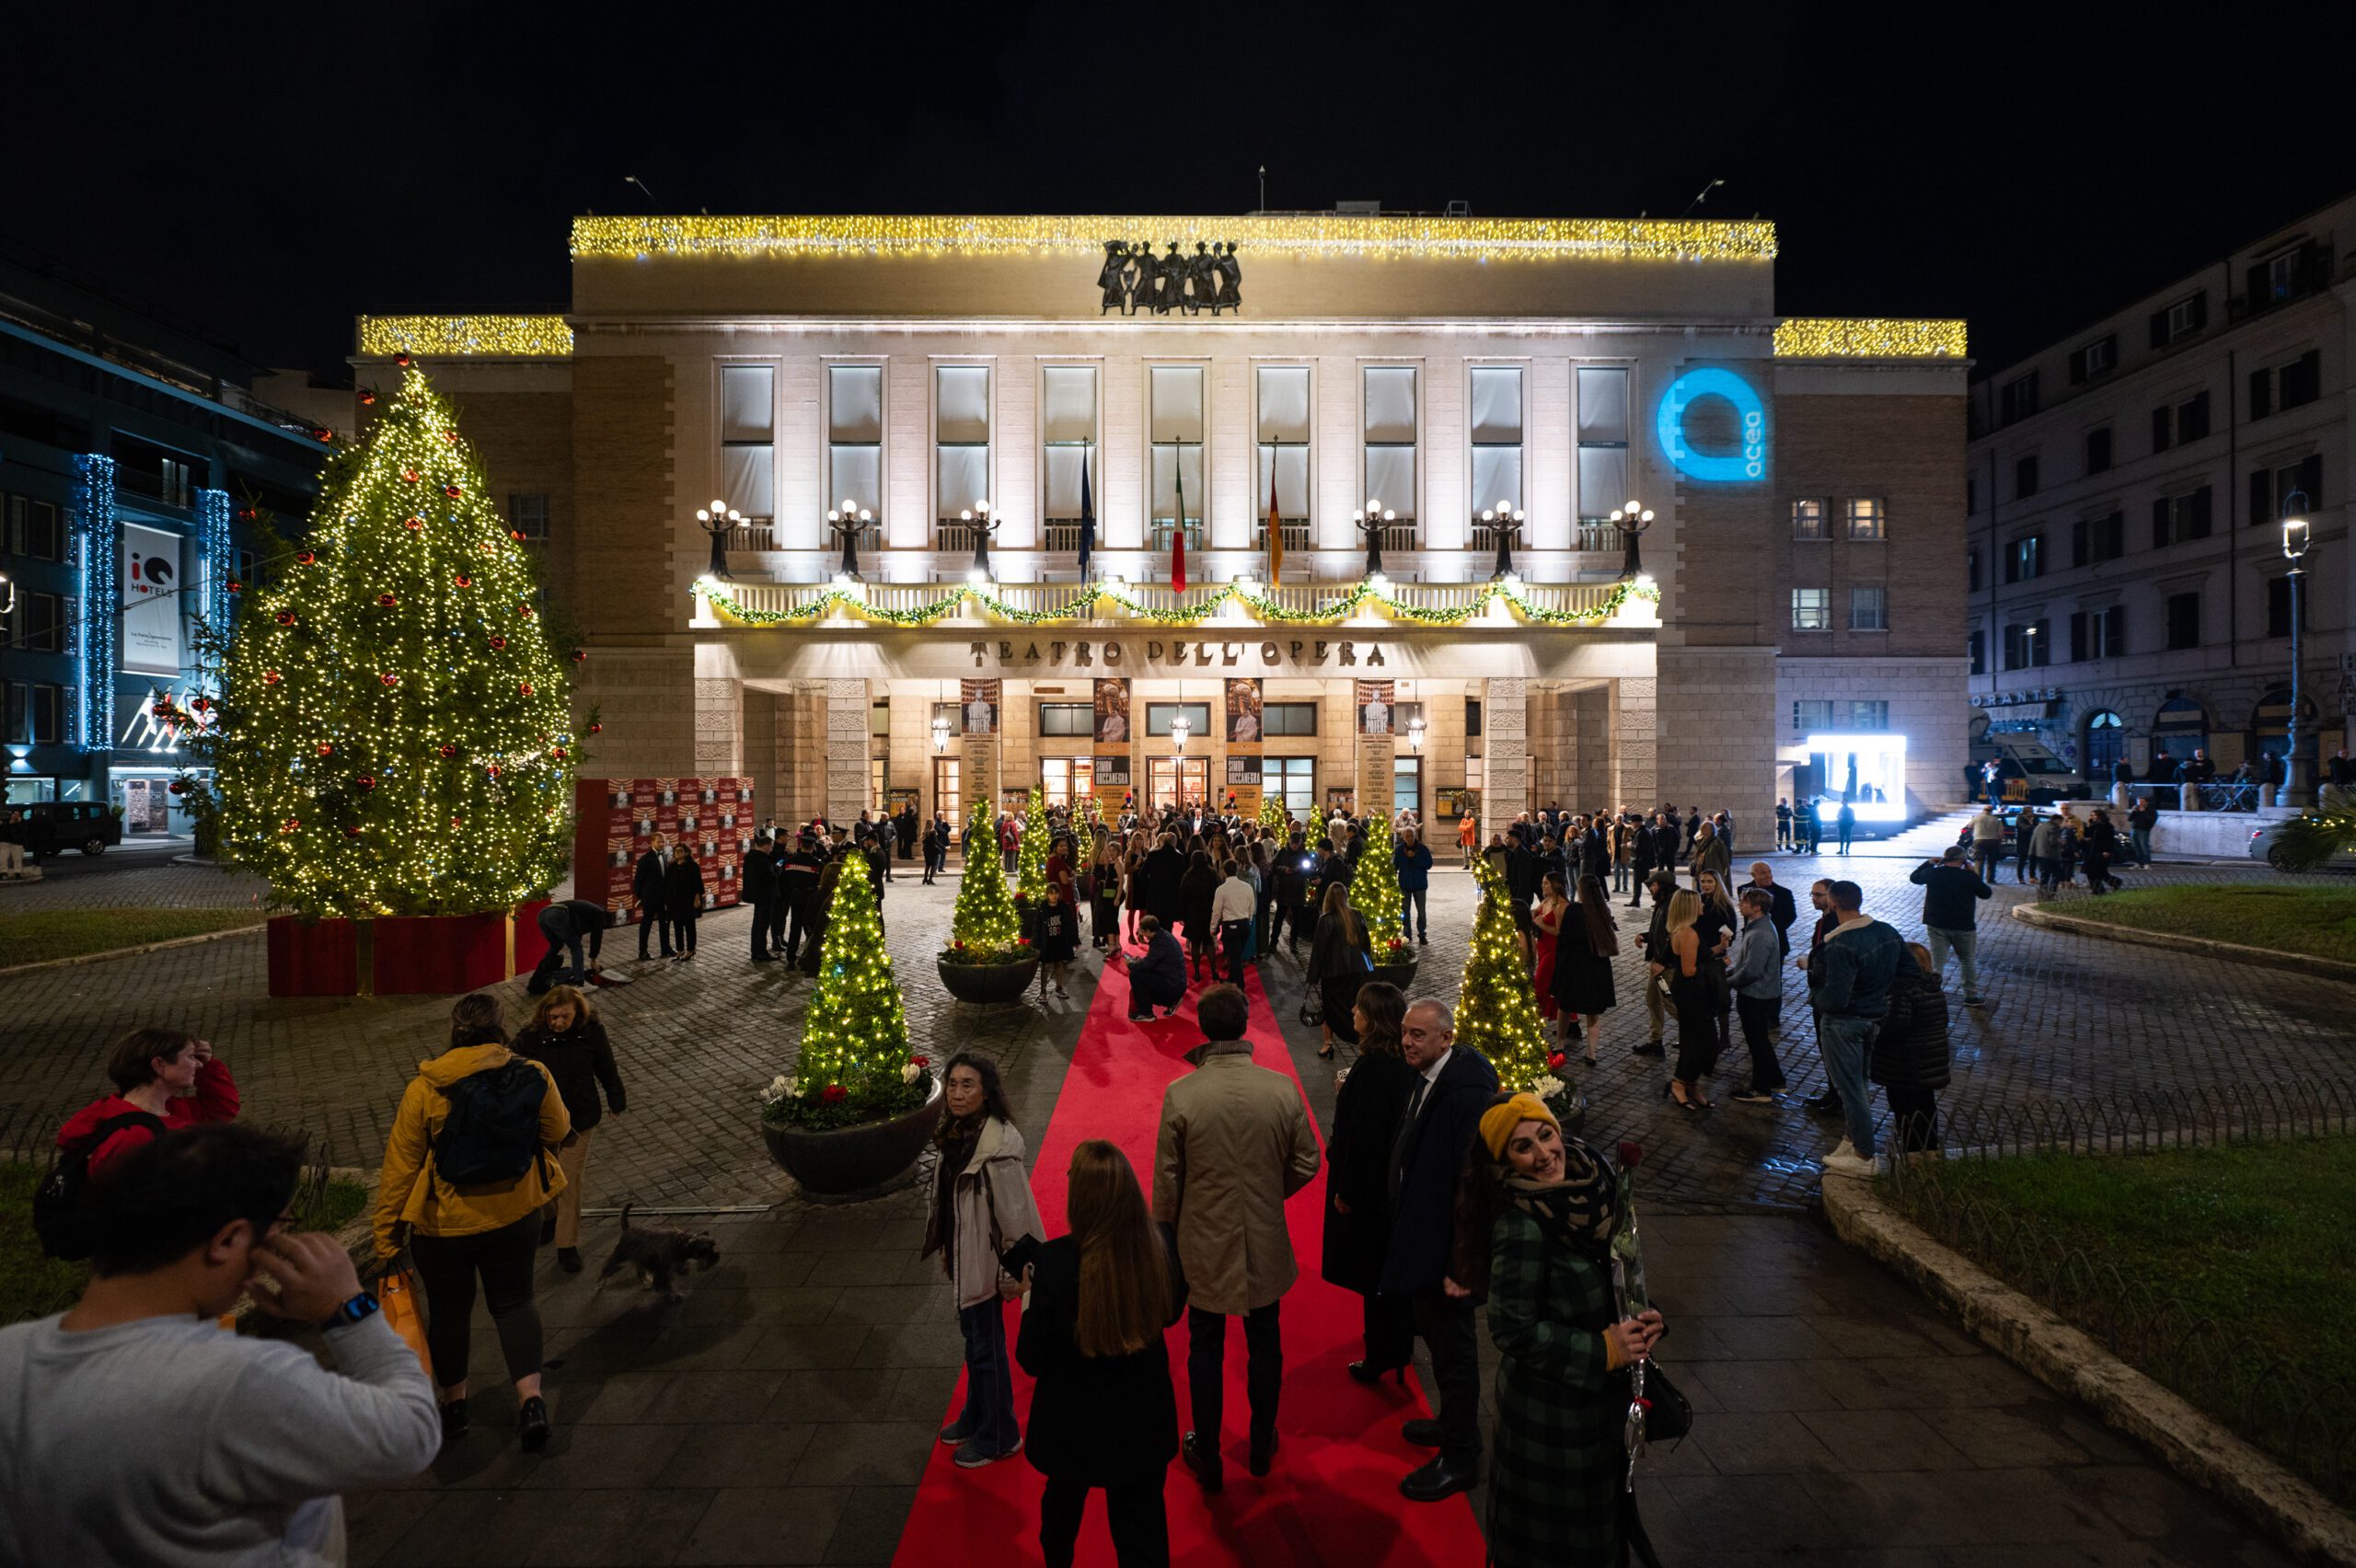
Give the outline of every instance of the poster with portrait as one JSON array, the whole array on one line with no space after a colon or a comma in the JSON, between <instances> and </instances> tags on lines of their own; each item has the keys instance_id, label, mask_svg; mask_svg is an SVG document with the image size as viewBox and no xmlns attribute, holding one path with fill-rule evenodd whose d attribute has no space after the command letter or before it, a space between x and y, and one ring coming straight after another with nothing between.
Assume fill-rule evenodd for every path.
<instances>
[{"instance_id":1,"label":"poster with portrait","mask_svg":"<svg viewBox=\"0 0 2356 1568\"><path fill-rule=\"evenodd\" d=\"M1130 680L1126 677L1098 678L1093 681L1094 736L1096 744L1105 746L1128 746L1132 736Z\"/></svg>"},{"instance_id":2,"label":"poster with portrait","mask_svg":"<svg viewBox=\"0 0 2356 1568\"><path fill-rule=\"evenodd\" d=\"M1225 681L1225 711L1227 742L1230 747L1249 746L1256 750L1264 735L1264 706L1261 681L1255 678L1230 678Z\"/></svg>"},{"instance_id":3,"label":"poster with portrait","mask_svg":"<svg viewBox=\"0 0 2356 1568\"><path fill-rule=\"evenodd\" d=\"M998 733L1002 682L994 678L968 678L961 681L961 704L963 710L963 733L967 737L994 736Z\"/></svg>"},{"instance_id":4,"label":"poster with portrait","mask_svg":"<svg viewBox=\"0 0 2356 1568\"><path fill-rule=\"evenodd\" d=\"M1396 706L1395 683L1388 680L1377 681L1360 680L1357 685L1357 732L1360 735L1387 737L1394 733Z\"/></svg>"}]
</instances>

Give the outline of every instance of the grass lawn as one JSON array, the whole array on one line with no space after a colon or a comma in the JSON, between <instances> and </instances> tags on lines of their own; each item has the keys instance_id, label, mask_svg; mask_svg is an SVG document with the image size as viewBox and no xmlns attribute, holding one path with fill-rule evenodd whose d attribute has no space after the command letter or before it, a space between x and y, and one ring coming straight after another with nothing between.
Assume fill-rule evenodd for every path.
<instances>
[{"instance_id":1,"label":"grass lawn","mask_svg":"<svg viewBox=\"0 0 2356 1568\"><path fill-rule=\"evenodd\" d=\"M2356 1137L2106 1156L2055 1156L1941 1162L1934 1184L1948 1193L1975 1200L2003 1223L2074 1247L2133 1282L2227 1328L2244 1345L2234 1374L2245 1376L2280 1359L2293 1363L2304 1374L2356 1389ZM2184 1385L2177 1391L2232 1425L2239 1417L2214 1391ZM2356 1496L2356 1477L2347 1477L2339 1500ZM2334 1418L2343 1432L2350 1416L2344 1411ZM2265 1447L2268 1433L2246 1432Z\"/></svg>"},{"instance_id":2,"label":"grass lawn","mask_svg":"<svg viewBox=\"0 0 2356 1568\"><path fill-rule=\"evenodd\" d=\"M30 1219L30 1195L47 1170L46 1163L0 1162L0 1325L44 1316L71 1305L87 1277L87 1264L52 1260L43 1255ZM305 1229L336 1232L358 1217L367 1204L367 1190L358 1182L336 1180L316 1184L306 1179L297 1189L294 1209Z\"/></svg>"},{"instance_id":3,"label":"grass lawn","mask_svg":"<svg viewBox=\"0 0 2356 1568\"><path fill-rule=\"evenodd\" d=\"M2258 884L2217 886L2177 886L2128 891L2096 898L2073 898L2055 911L2077 918L2105 921L2129 927L2356 963L2356 887Z\"/></svg>"},{"instance_id":4,"label":"grass lawn","mask_svg":"<svg viewBox=\"0 0 2356 1568\"><path fill-rule=\"evenodd\" d=\"M98 908L0 915L0 966L10 966L83 955L260 924L267 915L258 908Z\"/></svg>"}]
</instances>

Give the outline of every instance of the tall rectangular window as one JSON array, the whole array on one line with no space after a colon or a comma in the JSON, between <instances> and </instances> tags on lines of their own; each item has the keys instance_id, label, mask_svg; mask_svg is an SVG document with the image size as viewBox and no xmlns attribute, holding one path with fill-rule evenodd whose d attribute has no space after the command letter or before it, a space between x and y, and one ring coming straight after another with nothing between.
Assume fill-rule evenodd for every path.
<instances>
[{"instance_id":1,"label":"tall rectangular window","mask_svg":"<svg viewBox=\"0 0 2356 1568\"><path fill-rule=\"evenodd\" d=\"M1879 541L1886 538L1887 512L1884 502L1877 498L1849 499L1844 502L1848 537L1853 540Z\"/></svg>"},{"instance_id":2,"label":"tall rectangular window","mask_svg":"<svg viewBox=\"0 0 2356 1568\"><path fill-rule=\"evenodd\" d=\"M1158 534L1170 528L1175 521L1182 480L1190 543L1198 543L1208 502L1204 472L1205 371L1201 365L1153 365L1149 368L1149 432L1152 469L1152 520Z\"/></svg>"},{"instance_id":3,"label":"tall rectangular window","mask_svg":"<svg viewBox=\"0 0 2356 1568\"><path fill-rule=\"evenodd\" d=\"M2041 536L2030 535L2012 541L2006 549L2004 581L2009 583L2033 580L2042 574Z\"/></svg>"},{"instance_id":4,"label":"tall rectangular window","mask_svg":"<svg viewBox=\"0 0 2356 1568\"><path fill-rule=\"evenodd\" d=\"M1046 548L1066 552L1078 549L1082 481L1097 434L1097 369L1091 365L1047 365L1042 371L1041 414L1043 521L1047 531ZM1091 502L1102 508L1091 486Z\"/></svg>"},{"instance_id":5,"label":"tall rectangular window","mask_svg":"<svg viewBox=\"0 0 2356 1568\"><path fill-rule=\"evenodd\" d=\"M1968 653L1970 675L1981 675L1985 674L1986 638L1984 628L1974 628L1968 635Z\"/></svg>"},{"instance_id":6,"label":"tall rectangular window","mask_svg":"<svg viewBox=\"0 0 2356 1568\"><path fill-rule=\"evenodd\" d=\"M935 371L936 519L944 525L953 526L961 512L973 510L977 501L990 499L991 398L989 368L985 365L938 365Z\"/></svg>"},{"instance_id":7,"label":"tall rectangular window","mask_svg":"<svg viewBox=\"0 0 2356 1568\"><path fill-rule=\"evenodd\" d=\"M2038 488L2038 460L2035 454L2020 457L2015 463L2015 493L2017 498L2026 498L2034 495Z\"/></svg>"},{"instance_id":8,"label":"tall rectangular window","mask_svg":"<svg viewBox=\"0 0 2356 1568\"><path fill-rule=\"evenodd\" d=\"M828 471L824 501L827 509L848 502L855 509L882 515L883 366L870 363L829 365L827 372Z\"/></svg>"},{"instance_id":9,"label":"tall rectangular window","mask_svg":"<svg viewBox=\"0 0 2356 1568\"><path fill-rule=\"evenodd\" d=\"M1524 456L1523 372L1518 366L1476 365L1470 369L1471 512L1499 507L1522 509Z\"/></svg>"},{"instance_id":10,"label":"tall rectangular window","mask_svg":"<svg viewBox=\"0 0 2356 1568\"><path fill-rule=\"evenodd\" d=\"M1264 793L1278 799L1289 813L1305 821L1311 820L1314 798L1314 759L1306 756L1271 757L1263 759Z\"/></svg>"},{"instance_id":11,"label":"tall rectangular window","mask_svg":"<svg viewBox=\"0 0 2356 1568\"><path fill-rule=\"evenodd\" d=\"M2108 426L2087 432L2085 440L2085 472L2090 475L2108 471L2112 466L2112 437L2110 430Z\"/></svg>"},{"instance_id":12,"label":"tall rectangular window","mask_svg":"<svg viewBox=\"0 0 2356 1568\"><path fill-rule=\"evenodd\" d=\"M1853 586L1850 592L1849 630L1856 631L1884 631L1888 630L1887 591L1884 586Z\"/></svg>"},{"instance_id":13,"label":"tall rectangular window","mask_svg":"<svg viewBox=\"0 0 2356 1568\"><path fill-rule=\"evenodd\" d=\"M1820 499L1794 500L1789 505L1793 538L1804 540L1820 540L1827 537L1825 511L1826 503Z\"/></svg>"},{"instance_id":14,"label":"tall rectangular window","mask_svg":"<svg viewBox=\"0 0 2356 1568\"><path fill-rule=\"evenodd\" d=\"M774 514L774 367L768 365L722 365L721 372L722 494L728 506L750 519L767 520Z\"/></svg>"},{"instance_id":15,"label":"tall rectangular window","mask_svg":"<svg viewBox=\"0 0 2356 1568\"><path fill-rule=\"evenodd\" d=\"M2170 651L2190 650L2199 647L2200 640L2200 594L2195 590L2168 595L2165 601L2166 648Z\"/></svg>"},{"instance_id":16,"label":"tall rectangular window","mask_svg":"<svg viewBox=\"0 0 2356 1568\"><path fill-rule=\"evenodd\" d=\"M1999 388L1999 424L2008 425L2035 413L2038 406L2038 379L2037 372L2030 372Z\"/></svg>"},{"instance_id":17,"label":"tall rectangular window","mask_svg":"<svg viewBox=\"0 0 2356 1568\"><path fill-rule=\"evenodd\" d=\"M1791 591L1791 626L1796 630L1830 630L1830 590L1821 588L1796 588Z\"/></svg>"},{"instance_id":18,"label":"tall rectangular window","mask_svg":"<svg viewBox=\"0 0 2356 1568\"><path fill-rule=\"evenodd\" d=\"M1831 727L1831 701L1823 699L1796 699L1792 705L1792 729L1794 733L1802 735L1828 732Z\"/></svg>"},{"instance_id":19,"label":"tall rectangular window","mask_svg":"<svg viewBox=\"0 0 2356 1568\"><path fill-rule=\"evenodd\" d=\"M1311 372L1306 366L1267 366L1257 368L1255 395L1258 457L1251 510L1259 522L1254 537L1264 536L1265 513L1272 479L1282 522L1304 525L1309 521L1309 478L1311 453Z\"/></svg>"},{"instance_id":20,"label":"tall rectangular window","mask_svg":"<svg viewBox=\"0 0 2356 1568\"><path fill-rule=\"evenodd\" d=\"M2204 485L2194 490L2154 500L2153 506L2153 544L2155 548L2208 536L2211 531L2212 510L2211 487Z\"/></svg>"},{"instance_id":21,"label":"tall rectangular window","mask_svg":"<svg viewBox=\"0 0 2356 1568\"><path fill-rule=\"evenodd\" d=\"M1616 366L1580 366L1577 371L1578 493L1576 512L1582 522L1601 522L1632 497L1629 455L1629 370Z\"/></svg>"},{"instance_id":22,"label":"tall rectangular window","mask_svg":"<svg viewBox=\"0 0 2356 1568\"><path fill-rule=\"evenodd\" d=\"M1369 365L1362 372L1363 498L1380 501L1386 512L1395 512L1402 524L1412 525L1416 517L1419 485L1417 456L1417 370L1413 366Z\"/></svg>"},{"instance_id":23,"label":"tall rectangular window","mask_svg":"<svg viewBox=\"0 0 2356 1568\"><path fill-rule=\"evenodd\" d=\"M2030 622L2010 624L2004 629L2004 666L2007 670L2044 667L2050 663L2051 655L2050 622L2042 617Z\"/></svg>"},{"instance_id":24,"label":"tall rectangular window","mask_svg":"<svg viewBox=\"0 0 2356 1568\"><path fill-rule=\"evenodd\" d=\"M8 497L8 533L0 536L0 548L11 548L16 554L38 560L59 561L64 559L64 531L60 523L59 510L52 502L18 496Z\"/></svg>"},{"instance_id":25,"label":"tall rectangular window","mask_svg":"<svg viewBox=\"0 0 2356 1568\"><path fill-rule=\"evenodd\" d=\"M2311 513L2323 505L2320 454L2311 454L2293 463L2279 467L2261 464L2250 471L2248 525L2271 526L2281 522L2285 506L2296 493L2304 495L2306 509Z\"/></svg>"}]
</instances>

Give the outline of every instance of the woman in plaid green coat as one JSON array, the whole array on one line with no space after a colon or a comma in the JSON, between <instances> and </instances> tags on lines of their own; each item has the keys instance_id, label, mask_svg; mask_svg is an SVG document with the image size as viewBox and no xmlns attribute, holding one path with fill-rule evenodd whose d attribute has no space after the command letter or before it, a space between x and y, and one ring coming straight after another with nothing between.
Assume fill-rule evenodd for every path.
<instances>
[{"instance_id":1,"label":"woman in plaid green coat","mask_svg":"<svg viewBox=\"0 0 2356 1568\"><path fill-rule=\"evenodd\" d=\"M1634 1504L1625 1492L1624 1422L1629 1403L1628 1364L1646 1354L1663 1328L1657 1312L1624 1317L1619 1309L1608 1244L1617 1221L1614 1177L1608 1163L1583 1144L1564 1138L1553 1116L1538 1098L1526 1093L1501 1099L1481 1121L1481 1143L1489 1158L1473 1157L1478 1180L1465 1184L1474 1209L1488 1213L1487 1320L1500 1358L1496 1387L1496 1419L1487 1528L1490 1561L1499 1568L1613 1568L1626 1562Z\"/></svg>"}]
</instances>

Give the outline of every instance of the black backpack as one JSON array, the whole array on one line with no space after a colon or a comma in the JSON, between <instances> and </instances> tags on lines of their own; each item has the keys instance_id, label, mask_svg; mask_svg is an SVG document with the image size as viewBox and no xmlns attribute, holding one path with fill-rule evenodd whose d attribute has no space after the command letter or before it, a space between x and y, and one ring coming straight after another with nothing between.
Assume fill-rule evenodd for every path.
<instances>
[{"instance_id":1,"label":"black backpack","mask_svg":"<svg viewBox=\"0 0 2356 1568\"><path fill-rule=\"evenodd\" d=\"M90 1133L61 1147L32 1198L32 1219L37 1235L47 1256L68 1261L85 1261L93 1254L97 1241L97 1206L92 1198L89 1162L93 1154L121 1130L144 1125L159 1136L168 1129L165 1119L142 1111L131 1111L107 1119Z\"/></svg>"},{"instance_id":2,"label":"black backpack","mask_svg":"<svg viewBox=\"0 0 2356 1568\"><path fill-rule=\"evenodd\" d=\"M549 1090L548 1080L535 1063L519 1057L460 1079L443 1091L449 1107L445 1121L433 1144L433 1158L443 1181L460 1186L510 1182L524 1176L542 1152L538 1122L544 1097Z\"/></svg>"}]
</instances>

